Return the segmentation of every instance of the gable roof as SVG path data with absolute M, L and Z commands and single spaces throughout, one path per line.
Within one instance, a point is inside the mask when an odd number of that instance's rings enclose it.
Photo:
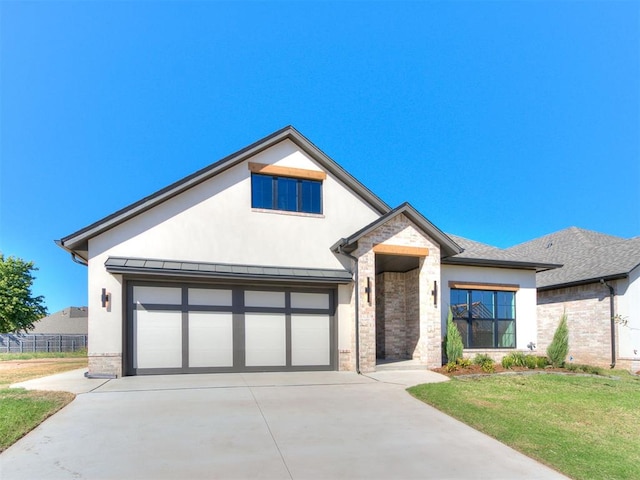
M 555 262 L 543 261 L 529 257 L 518 252 L 512 252 L 507 249 L 503 249 L 454 235 L 448 234 L 454 241 L 463 248 L 462 252 L 453 256 L 443 259 L 442 264 L 458 265 L 481 266 L 504 268 L 516 268 L 533 270 L 539 272 L 560 267 L 561 265 Z
M 88 261 L 88 240 L 168 200 L 267 149 L 285 140 L 290 140 L 320 165 L 334 176 L 364 201 L 381 214 L 388 212 L 390 207 L 311 142 L 292 126 L 287 126 L 240 150 L 178 181 L 90 225 L 64 237 L 56 242 L 60 247 L 70 252 L 74 258 L 79 256 L 83 261 Z
M 626 277 L 630 271 L 640 265 L 640 237 L 626 239 L 597 232 L 573 227 L 552 233 L 507 249 L 510 252 L 541 260 L 562 263 L 564 267 L 551 271 L 538 273 L 536 281 L 538 289 L 547 289 L 595 282 L 601 279 L 607 280 Z
M 450 255 L 454 255 L 461 252 L 462 248 L 448 236 L 428 220 L 407 202 L 406 202 L 388 212 L 348 237 L 340 240 L 330 248 L 335 251 L 340 247 L 346 251 L 350 252 L 356 249 L 358 240 L 364 236 L 398 215 L 403 214 L 425 233 L 439 244 L 441 249 L 441 256 Z

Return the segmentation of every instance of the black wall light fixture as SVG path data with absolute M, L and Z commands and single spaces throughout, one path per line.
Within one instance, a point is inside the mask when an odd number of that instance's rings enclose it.
M 371 278 L 369 277 L 367 277 L 367 285 L 365 289 L 365 291 L 367 295 L 367 301 L 370 306 L 371 304 Z
M 438 288 L 437 280 L 434 280 L 433 285 L 433 289 L 431 293 L 432 293 L 434 302 L 434 307 L 437 307 L 438 303 Z
M 102 288 L 101 301 L 102 307 L 105 308 L 109 308 L 111 296 L 111 294 L 106 292 L 106 288 Z

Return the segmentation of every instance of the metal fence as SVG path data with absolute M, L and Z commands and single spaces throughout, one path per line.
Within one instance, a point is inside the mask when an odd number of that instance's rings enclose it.
M 46 352 L 73 352 L 87 348 L 87 335 L 77 334 L 0 334 L 0 353 Z

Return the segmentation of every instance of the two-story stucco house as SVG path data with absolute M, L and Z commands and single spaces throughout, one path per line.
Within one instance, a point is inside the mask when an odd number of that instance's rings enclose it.
M 453 307 L 469 354 L 478 351 L 500 354 L 536 342 L 536 273 L 554 265 L 530 262 L 505 251 L 443 233 L 408 203 L 392 209 L 292 127 L 287 127 L 57 242 L 88 268 L 89 318 L 89 370 L 92 375 L 131 375 L 165 373 L 321 370 L 373 371 L 380 359 L 412 359 L 426 367 L 441 366 L 441 344 L 449 305 Z

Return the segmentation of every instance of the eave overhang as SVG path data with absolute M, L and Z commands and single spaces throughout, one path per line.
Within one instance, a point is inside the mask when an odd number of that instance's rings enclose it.
M 491 259 L 473 258 L 457 257 L 448 257 L 442 259 L 442 264 L 467 266 L 490 267 L 498 268 L 521 269 L 533 270 L 537 273 L 556 268 L 562 267 L 562 264 L 557 264 L 533 262 Z
M 352 274 L 345 270 L 287 267 L 213 263 L 138 258 L 116 257 L 109 257 L 105 263 L 106 270 L 113 274 L 121 274 L 131 276 L 149 276 L 171 278 L 181 278 L 242 281 L 314 283 L 331 284 L 349 284 L 352 280 Z
M 627 273 L 620 273 L 618 274 L 613 274 L 595 277 L 591 278 L 567 282 L 555 284 L 541 286 L 537 286 L 537 291 L 545 291 L 571 287 L 585 285 L 594 283 L 598 283 L 602 280 L 606 281 L 622 279 L 629 277 Z

